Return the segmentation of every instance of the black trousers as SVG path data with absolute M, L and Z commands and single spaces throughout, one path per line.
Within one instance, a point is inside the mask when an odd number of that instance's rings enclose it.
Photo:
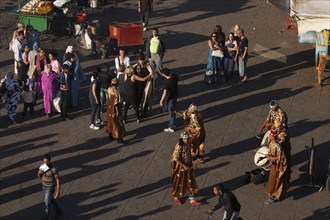
M 29 110 L 31 115 L 34 115 L 34 103 L 33 102 L 29 103 L 24 102 L 23 115 L 24 116 L 26 115 L 28 108 Z

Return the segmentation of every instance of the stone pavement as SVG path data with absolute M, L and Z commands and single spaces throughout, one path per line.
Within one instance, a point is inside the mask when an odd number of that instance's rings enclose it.
M 0 128 L 1 170 L 0 219 L 40 219 L 44 208 L 41 185 L 36 175 L 42 154 L 50 152 L 61 174 L 62 190 L 59 202 L 64 214 L 61 219 L 207 219 L 206 210 L 217 202 L 212 193 L 212 185 L 221 182 L 235 193 L 242 206 L 241 215 L 242 219 L 330 219 L 329 192 L 303 187 L 307 183 L 308 151 L 305 146 L 310 146 L 311 138 L 315 138 L 316 154 L 316 172 L 320 178 L 327 174 L 329 154 L 329 86 L 318 87 L 314 67 L 314 51 L 312 45 L 298 44 L 296 32 L 280 32 L 288 17 L 282 12 L 261 0 L 203 0 L 176 0 L 165 1 L 155 0 L 155 11 L 151 17 L 151 27 L 158 26 L 167 46 L 165 65 L 180 76 L 180 97 L 177 108 L 182 111 L 192 102 L 197 104 L 204 119 L 207 133 L 206 146 L 206 163 L 197 167 L 197 181 L 201 190 L 197 197 L 204 203 L 199 207 L 192 207 L 187 202 L 181 206 L 175 206 L 170 194 L 170 156 L 183 124 L 182 120 L 178 118 L 178 130 L 174 133 L 164 133 L 168 118 L 167 114 L 161 112 L 156 100 L 153 115 L 138 125 L 133 120 L 127 124 L 129 145 L 119 145 L 108 141 L 104 128 L 96 132 L 89 129 L 89 115 L 90 109 L 87 93 L 89 86 L 87 81 L 82 88 L 81 107 L 71 113 L 73 120 L 62 122 L 57 115 L 47 120 L 43 115 L 41 103 L 37 108 L 37 117 L 23 121 L 18 113 L 18 124 L 8 125 L 5 109 L 1 105 Z M 283 201 L 270 206 L 264 206 L 265 185 L 244 184 L 244 173 L 255 168 L 253 158 L 259 143 L 255 136 L 269 109 L 269 102 L 276 98 L 288 114 L 291 137 L 293 171 L 290 189 Z M 235 24 L 241 24 L 250 43 L 248 69 L 250 80 L 245 84 L 237 87 L 234 83 L 208 86 L 204 84 L 203 79 L 208 50 L 207 39 L 216 24 L 221 24 L 227 36 Z M 101 19 L 104 34 L 108 32 L 106 24 L 113 21 L 137 21 L 136 1 L 130 0 L 120 3 L 116 9 L 110 9 L 103 15 L 92 15 Z M 103 61 L 90 56 L 87 51 L 80 50 L 79 54 L 87 74 L 96 66 L 108 62 L 113 62 L 113 58 Z M 3 75 L 5 70 L 12 69 L 12 53 L 0 49 L 0 69 Z M 47 49 L 64 50 L 67 39 L 62 38 L 52 44 L 46 40 L 42 45 Z M 213 219 L 220 219 L 223 211 L 215 212 Z M 23 111 L 20 103 L 18 112 Z

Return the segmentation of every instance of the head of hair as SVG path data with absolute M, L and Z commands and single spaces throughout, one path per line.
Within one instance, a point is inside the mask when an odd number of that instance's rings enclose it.
M 120 64 L 119 67 L 118 71 L 120 72 L 124 72 L 125 70 L 125 64 Z
M 231 32 L 228 34 L 228 38 L 229 40 L 229 36 L 232 35 L 234 37 L 235 36 L 233 32 Z
M 46 160 L 51 161 L 51 156 L 49 154 L 45 154 L 44 156 L 43 154 L 43 159 L 48 159 Z
M 211 35 L 210 38 L 211 36 L 211 40 L 213 35 L 216 35 L 216 39 L 220 38 L 219 37 L 218 33 L 214 31 Z
M 138 55 L 138 60 L 145 60 L 145 54 L 143 52 L 139 52 Z
M 224 187 L 222 183 L 218 183 L 220 184 L 217 184 L 212 188 L 222 191 L 224 190 Z
M 44 49 L 40 47 L 39 49 L 38 47 L 38 53 L 42 53 L 40 52 L 44 51 Z
M 24 85 L 23 91 L 24 90 L 25 91 L 29 91 L 30 89 L 31 88 L 27 85 Z
M 69 65 L 65 64 L 63 64 L 62 69 L 65 70 L 69 70 Z
M 26 26 L 26 30 L 28 31 L 33 30 L 33 26 L 29 24 L 29 25 Z
M 22 31 L 18 31 L 18 36 L 24 36 L 24 31 L 20 30 Z
M 57 52 L 56 52 L 53 50 L 52 49 L 49 53 L 49 55 L 52 55 L 55 59 L 57 56 Z
M 222 32 L 222 26 L 220 25 L 215 25 L 217 26 L 213 29 L 217 32 Z
M 159 28 L 155 27 L 150 30 L 155 31 L 158 33 L 158 29 Z
M 97 67 L 93 70 L 92 75 L 94 78 L 98 77 L 98 76 L 101 71 L 102 70 L 98 67 Z
M 167 76 L 169 76 L 171 74 L 170 69 L 166 68 L 163 68 L 163 74 Z

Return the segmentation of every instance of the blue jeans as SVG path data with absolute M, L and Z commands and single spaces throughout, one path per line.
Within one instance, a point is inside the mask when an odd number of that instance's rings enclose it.
M 101 106 L 100 103 L 98 104 L 97 105 L 94 97 L 89 97 L 92 109 L 91 114 L 91 119 L 90 117 L 91 123 L 91 124 L 95 124 L 95 114 L 97 118 L 99 121 L 100 119 Z
M 172 99 L 168 100 L 168 109 L 170 118 L 169 123 L 169 128 L 174 129 L 176 118 L 176 114 L 175 112 L 177 100 L 175 99 Z
M 234 62 L 234 57 L 230 58 L 226 57 L 224 63 L 224 67 L 226 80 L 231 79 L 233 75 L 235 60 Z
M 43 192 L 45 197 L 44 196 L 44 201 L 46 206 L 44 215 L 43 219 L 46 220 L 49 218 L 50 206 L 53 205 L 57 212 L 59 209 L 59 208 L 56 201 L 53 196 L 53 195 L 55 191 L 55 186 L 46 186 L 42 185 Z

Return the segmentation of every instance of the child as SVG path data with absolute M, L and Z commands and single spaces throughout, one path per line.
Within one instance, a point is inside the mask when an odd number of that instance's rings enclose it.
M 34 93 L 33 90 L 31 90 L 29 86 L 25 85 L 24 88 L 24 90 L 22 94 L 24 102 L 23 118 L 24 116 L 25 118 L 27 111 L 28 107 L 29 108 L 31 116 L 34 116 L 34 105 L 33 101 L 34 97 Z

